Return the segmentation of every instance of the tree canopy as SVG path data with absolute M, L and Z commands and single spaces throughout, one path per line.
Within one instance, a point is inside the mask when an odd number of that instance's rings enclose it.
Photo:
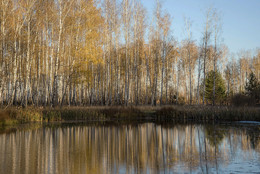
M 141 1 L 129 0 L 1 0 L 0 5 L 0 105 L 42 105 L 46 106 L 69 105 L 154 105 L 158 104 L 163 105 L 180 103 L 195 104 L 204 104 L 204 100 L 212 101 L 212 95 L 216 94 L 216 102 L 223 100 L 224 89 L 226 86 L 228 96 L 245 91 L 246 78 L 250 72 L 254 72 L 259 79 L 260 72 L 260 49 L 252 54 L 246 50 L 238 54 L 239 59 L 234 59 L 230 62 L 227 61 L 228 53 L 227 47 L 220 40 L 220 29 L 221 23 L 218 19 L 218 11 L 214 8 L 205 9 L 205 23 L 201 36 L 201 41 L 198 45 L 192 36 L 192 19 L 186 18 L 185 22 L 185 38 L 178 42 L 172 32 L 175 28 L 182 27 L 172 25 L 172 18 L 164 9 L 160 0 L 156 0 L 156 7 L 150 16 Z M 247 91 L 248 95 L 260 96 L 254 90 L 254 84 L 250 82 Z M 214 77 L 212 90 L 212 71 L 216 72 L 217 84 L 220 88 L 214 86 Z M 203 80 L 208 74 L 207 94 L 205 99 L 206 85 Z M 203 98 L 200 94 L 202 88 Z M 225 82 L 221 77 L 225 76 Z

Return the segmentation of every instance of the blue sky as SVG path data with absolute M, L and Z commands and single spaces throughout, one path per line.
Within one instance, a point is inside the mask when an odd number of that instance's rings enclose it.
M 201 39 L 201 37 L 205 20 L 205 9 L 211 6 L 215 7 L 220 12 L 222 20 L 222 33 L 223 43 L 228 46 L 231 53 L 236 53 L 243 49 L 246 50 L 258 48 L 260 47 L 260 0 L 162 0 L 162 9 L 166 11 L 170 14 L 173 19 L 171 28 L 175 37 L 179 41 L 184 38 L 184 16 L 191 19 L 193 23 L 192 25 L 193 39 L 199 42 Z M 155 0 L 141 0 L 146 8 L 149 16 L 151 15 L 155 7 Z M 148 17 L 151 19 L 153 17 Z

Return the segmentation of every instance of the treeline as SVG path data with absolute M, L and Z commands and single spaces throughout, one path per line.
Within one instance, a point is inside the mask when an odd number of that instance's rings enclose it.
M 217 79 L 215 75 L 218 71 L 224 79 L 226 99 L 233 94 L 243 91 L 250 72 L 254 72 L 259 77 L 259 72 L 260 51 L 254 54 L 243 52 L 239 55 L 240 59 L 228 62 L 228 49 L 220 42 L 221 21 L 218 16 L 217 10 L 212 8 L 206 10 L 204 28 L 199 45 L 192 39 L 192 24 L 189 19 L 185 19 L 185 27 L 186 39 L 178 43 L 170 31 L 172 19 L 169 14 L 162 10 L 161 3 L 157 0 L 153 14 L 149 20 L 145 9 L 139 0 L 102 0 L 101 2 L 94 0 L 2 0 L 0 6 L 0 101 L 2 105 L 42 105 L 46 106 L 69 105 L 136 105 L 177 104 L 181 103 L 194 104 L 218 103 L 216 89 Z M 213 80 L 212 101 L 207 98 L 205 78 L 213 70 Z

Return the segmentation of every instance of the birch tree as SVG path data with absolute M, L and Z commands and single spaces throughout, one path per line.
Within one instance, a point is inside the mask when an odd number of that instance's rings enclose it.
M 192 103 L 192 87 L 191 72 L 191 65 L 192 67 L 191 63 L 192 65 L 191 58 L 191 49 L 190 47 L 192 36 L 191 28 L 192 24 L 190 20 L 189 19 L 185 19 L 185 25 L 187 37 L 188 45 L 188 50 L 187 48 L 188 54 L 189 70 L 189 87 L 190 95 L 189 100 L 190 98 L 189 102 L 190 106 Z
M 207 70 L 206 66 L 207 64 L 208 53 L 208 49 L 210 42 L 211 35 L 212 31 L 212 8 L 208 8 L 206 12 L 206 19 L 204 29 L 202 42 L 203 44 L 203 76 L 204 80 L 203 85 L 203 106 L 205 102 L 205 82 Z
M 170 44 L 168 43 L 170 38 L 169 37 L 170 27 L 171 25 L 170 16 L 169 14 L 165 14 L 161 19 L 160 21 L 161 21 L 162 33 L 162 52 L 161 59 L 162 63 L 161 72 L 161 90 L 160 103 L 162 106 L 163 102 L 163 94 L 164 88 L 165 70 L 165 66 L 168 56 L 170 48 Z
M 58 103 L 59 94 L 58 91 L 59 91 L 60 77 L 58 77 L 59 66 L 58 66 L 61 54 L 62 36 L 63 33 L 64 23 L 71 9 L 72 5 L 73 2 L 74 4 L 74 0 L 58 0 L 56 6 L 57 4 L 58 16 L 58 34 L 57 49 L 57 53 L 54 60 L 54 67 L 53 86 L 53 91 L 52 102 L 53 106 L 56 106 Z
M 131 16 L 132 11 L 130 3 L 130 0 L 123 0 L 122 3 L 122 12 L 123 28 L 125 43 L 125 84 L 124 99 L 126 107 L 128 105 L 129 95 L 129 81 L 130 83 L 129 75 L 130 71 L 129 66 L 130 61 L 129 50 L 129 44 L 130 34 L 131 22 L 132 14 Z

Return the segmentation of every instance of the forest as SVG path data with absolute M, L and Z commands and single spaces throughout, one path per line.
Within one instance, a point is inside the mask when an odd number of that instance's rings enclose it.
M 164 10 L 161 2 L 157 0 L 151 17 L 139 0 L 6 0 L 1 0 L 0 9 L 0 105 L 5 106 L 19 105 L 25 107 L 29 105 L 38 106 L 73 106 L 152 105 L 188 104 L 193 105 L 228 105 L 234 103 L 238 105 L 250 105 L 253 97 L 254 104 L 259 103 L 260 93 L 260 84 L 258 80 L 260 76 L 260 49 L 248 50 L 243 50 L 236 54 L 230 54 L 228 48 L 222 41 L 222 24 L 218 10 L 210 7 L 205 10 L 203 31 L 194 31 L 192 27 L 192 22 L 189 18 L 185 18 L 185 26 L 173 26 L 177 28 L 184 28 L 185 39 L 178 41 L 172 32 L 172 16 Z M 202 33 L 199 41 L 195 41 L 192 35 L 193 31 Z M 236 101 L 242 100 L 242 104 Z

